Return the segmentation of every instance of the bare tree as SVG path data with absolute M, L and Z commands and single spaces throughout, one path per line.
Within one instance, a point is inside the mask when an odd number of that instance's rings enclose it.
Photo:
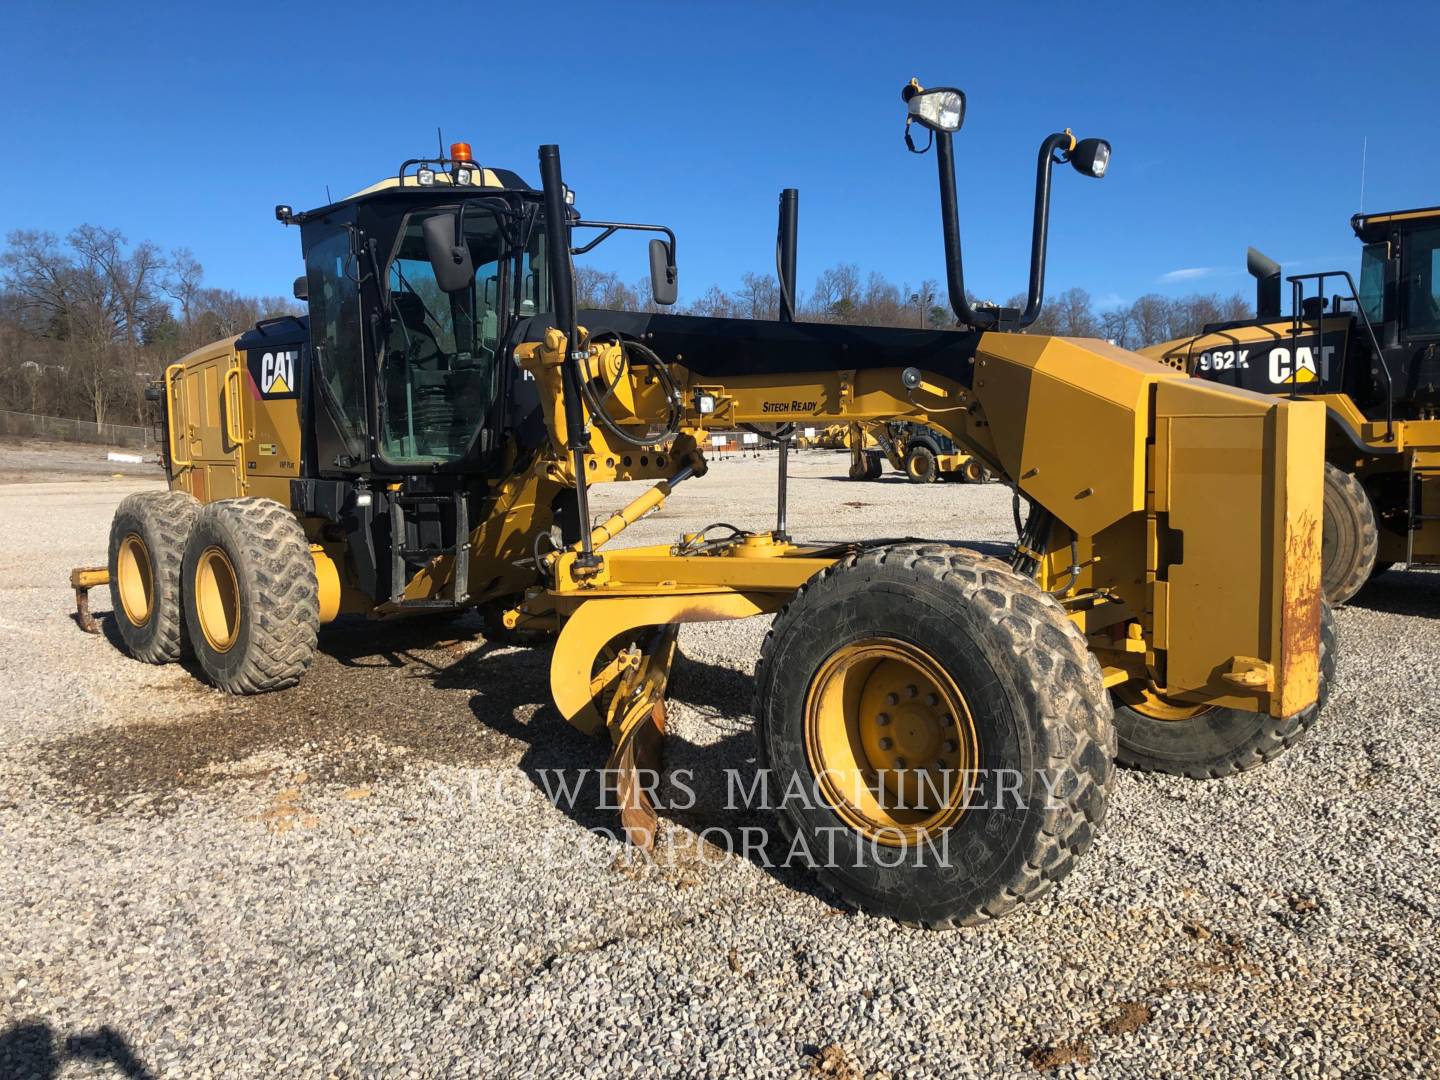
M 759 275 L 748 272 L 742 275 L 742 287 L 736 295 L 736 313 L 742 317 L 754 319 L 775 319 L 779 317 L 780 299 L 779 283 L 775 277 L 769 274 Z

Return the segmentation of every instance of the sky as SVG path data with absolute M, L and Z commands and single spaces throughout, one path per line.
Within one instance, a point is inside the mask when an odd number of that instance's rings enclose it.
M 194 251 L 211 286 L 282 295 L 301 269 L 299 233 L 273 221 L 275 203 L 310 209 L 393 173 L 402 159 L 434 153 L 437 125 L 448 140 L 469 140 L 480 163 L 510 168 L 538 186 L 537 145 L 559 143 L 567 181 L 587 217 L 667 224 L 677 232 L 682 299 L 716 284 L 733 290 L 746 271 L 771 272 L 778 191 L 800 189 L 799 283 L 804 292 L 823 268 L 845 262 L 911 285 L 944 278 L 934 157 L 905 152 L 900 88 L 910 79 L 964 89 L 969 111 L 955 142 L 967 286 L 982 299 L 1001 300 L 1025 288 L 1036 151 L 1046 134 L 1066 128 L 1113 143 L 1111 170 L 1101 182 L 1058 168 L 1052 202 L 1048 292 L 1081 285 L 1103 308 L 1145 293 L 1252 292 L 1243 261 L 1251 243 L 1295 271 L 1356 267 L 1359 251 L 1347 221 L 1361 207 L 1372 211 L 1438 204 L 1440 73 L 1427 45 L 1440 29 L 1440 4 L 1262 3 L 764 3 L 462 4 L 87 4 L 6 0 L 0 88 L 0 232 L 32 227 L 62 234 L 81 222 L 117 227 L 130 239 Z M 617 236 L 586 259 L 633 282 L 646 274 L 644 238 Z

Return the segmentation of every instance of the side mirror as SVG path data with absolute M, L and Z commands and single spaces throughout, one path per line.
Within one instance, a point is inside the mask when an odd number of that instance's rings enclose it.
M 649 254 L 652 295 L 655 303 L 664 306 L 674 305 L 678 296 L 678 272 L 669 247 L 664 240 L 656 238 L 649 241 Z
M 469 287 L 474 278 L 474 269 L 468 245 L 456 242 L 457 217 L 456 213 L 441 213 L 425 219 L 422 227 L 428 258 L 438 285 L 447 295 L 459 292 Z
M 299 301 L 304 302 L 308 300 L 308 279 L 306 275 L 301 275 L 294 280 L 292 291 L 295 299 Z

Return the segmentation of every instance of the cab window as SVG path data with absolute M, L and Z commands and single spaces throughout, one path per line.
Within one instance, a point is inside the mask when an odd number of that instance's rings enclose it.
M 472 207 L 465 212 L 464 231 L 476 273 L 468 288 L 447 295 L 438 285 L 430 264 L 421 226 L 427 214 L 412 214 L 404 225 L 385 277 L 389 300 L 380 377 L 381 419 L 381 455 L 395 464 L 435 464 L 456 460 L 466 453 L 491 410 L 498 384 L 497 354 L 504 292 L 504 242 L 493 213 Z
M 353 457 L 362 454 L 365 430 L 366 401 L 363 369 L 360 365 L 360 304 L 357 273 L 351 250 L 350 237 L 343 227 L 329 228 L 307 245 L 306 261 L 308 296 L 316 389 Z
M 1415 229 L 1405 240 L 1403 295 L 1405 306 L 1403 316 L 1405 333 L 1412 337 L 1440 336 L 1440 225 Z
M 1363 247 L 1359 285 L 1359 301 L 1366 316 L 1377 328 L 1384 320 L 1384 300 L 1385 278 L 1390 246 L 1387 240 L 1368 244 Z

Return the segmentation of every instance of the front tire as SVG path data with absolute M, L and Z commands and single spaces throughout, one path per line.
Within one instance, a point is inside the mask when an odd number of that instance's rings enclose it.
M 219 688 L 237 696 L 282 689 L 296 684 L 313 660 L 319 625 L 318 583 L 308 540 L 293 513 L 273 499 L 243 498 L 208 503 L 196 518 L 184 556 L 185 610 L 190 642 L 205 676 Z
M 860 909 L 932 928 L 981 923 L 1039 896 L 1068 873 L 1104 819 L 1115 745 L 1109 704 L 1098 665 L 1058 603 L 1002 563 L 969 550 L 936 544 L 905 544 L 868 550 L 831 566 L 802 588 L 774 622 L 757 668 L 755 716 L 759 758 L 770 791 L 779 795 L 778 817 L 792 850 L 809 857 L 823 883 Z
M 1115 692 L 1115 725 L 1119 746 L 1117 759 L 1121 764 L 1141 770 L 1205 779 L 1220 778 L 1251 769 L 1274 759 L 1297 742 L 1314 723 L 1326 702 L 1336 666 L 1336 629 L 1329 603 L 1322 602 L 1321 619 L 1319 700 L 1296 716 L 1284 718 L 1238 709 L 1191 705 L 1167 700 L 1148 689 L 1121 687 Z
M 122 500 L 113 518 L 109 542 L 108 563 L 113 620 L 127 652 L 136 659 L 153 664 L 170 663 L 180 659 L 184 637 L 181 597 L 181 565 L 188 534 L 200 504 L 184 491 L 134 493 Z
M 1325 467 L 1322 543 L 1322 586 L 1326 600 L 1337 606 L 1348 602 L 1374 574 L 1378 552 L 1378 529 L 1373 505 L 1364 488 L 1355 476 L 1328 463 Z

